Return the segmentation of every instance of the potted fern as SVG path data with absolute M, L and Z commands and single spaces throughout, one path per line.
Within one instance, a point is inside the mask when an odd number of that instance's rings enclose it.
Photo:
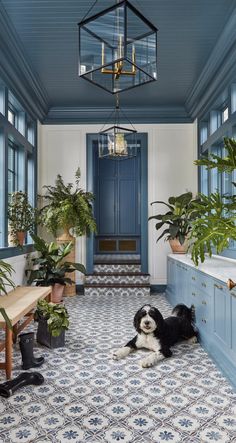
M 41 344 L 50 348 L 56 348 L 65 346 L 65 332 L 69 327 L 69 316 L 67 310 L 63 304 L 57 304 L 49 302 L 43 299 L 38 301 L 36 310 L 34 314 L 34 320 L 38 322 L 37 337 L 37 342 Z

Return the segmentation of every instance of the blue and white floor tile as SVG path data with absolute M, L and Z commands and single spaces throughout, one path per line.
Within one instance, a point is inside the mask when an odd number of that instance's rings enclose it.
M 173 348 L 174 357 L 162 361 L 155 367 L 148 369 L 142 369 L 139 363 L 147 351 L 139 351 L 120 361 L 112 361 L 111 351 L 124 344 L 134 335 L 133 324 L 133 317 L 138 308 L 148 301 L 158 307 L 165 317 L 172 311 L 164 296 L 156 295 L 148 297 L 144 295 L 124 296 L 120 295 L 114 296 L 103 295 L 69 298 L 65 300 L 71 319 L 70 329 L 66 335 L 66 348 L 51 350 L 35 345 L 35 355 L 44 355 L 46 362 L 39 370 L 46 379 L 42 386 L 29 386 L 18 391 L 8 399 L 0 398 L 0 443 L 154 443 L 178 442 L 193 443 L 228 443 L 236 442 L 236 394 L 231 387 L 199 344 L 193 345 L 182 343 Z M 14 377 L 20 372 L 21 357 L 17 345 L 14 351 Z M 0 375 L 3 382 L 3 370 Z

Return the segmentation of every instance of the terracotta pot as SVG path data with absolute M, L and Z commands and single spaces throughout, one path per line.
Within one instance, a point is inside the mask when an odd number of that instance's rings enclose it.
M 65 286 L 58 283 L 56 283 L 52 286 L 51 301 L 54 303 L 61 303 Z
M 25 245 L 24 244 L 26 233 L 25 231 L 19 231 L 15 233 L 17 234 L 16 235 L 18 243 L 21 246 Z
M 188 246 L 188 241 L 189 240 L 185 239 L 185 242 L 181 245 L 178 238 L 174 238 L 176 239 L 170 239 L 169 242 L 173 253 L 176 254 L 185 254 L 187 252 Z

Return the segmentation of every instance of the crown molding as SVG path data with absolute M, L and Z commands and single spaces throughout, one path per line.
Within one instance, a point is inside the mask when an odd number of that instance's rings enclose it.
M 12 91 L 26 110 L 30 113 L 33 118 L 38 118 L 41 122 L 47 113 L 49 100 L 45 91 L 26 59 L 23 47 L 20 42 L 19 38 L 1 2 L 0 3 L 0 77 Z
M 236 11 L 235 7 L 231 15 L 222 32 L 202 72 L 187 99 L 185 103 L 186 109 L 193 119 L 203 116 L 215 102 L 221 93 L 230 83 L 236 79 Z
M 92 108 L 84 107 L 68 108 L 56 107 L 52 107 L 43 121 L 43 124 L 103 124 L 106 122 L 114 108 L 110 107 L 90 107 Z M 121 123 L 126 123 L 129 119 L 134 124 L 171 123 L 190 123 L 193 121 L 187 113 L 184 107 L 179 106 L 177 107 L 126 107 L 128 108 L 121 107 L 127 117 L 127 121 L 121 117 Z

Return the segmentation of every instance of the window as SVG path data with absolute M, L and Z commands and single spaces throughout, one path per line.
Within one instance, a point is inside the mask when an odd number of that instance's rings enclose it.
M 7 213 L 9 196 L 12 192 L 19 191 L 27 191 L 30 203 L 34 206 L 36 193 L 35 179 L 36 163 L 36 122 L 27 113 L 20 104 L 16 98 L 0 80 L 0 196 L 0 257 L 7 257 L 7 247 L 11 246 L 7 220 Z M 29 235 L 26 242 L 31 243 Z M 11 256 L 15 252 L 11 250 Z
M 222 112 L 222 124 L 228 120 L 229 116 L 229 108 L 227 107 L 225 107 Z

